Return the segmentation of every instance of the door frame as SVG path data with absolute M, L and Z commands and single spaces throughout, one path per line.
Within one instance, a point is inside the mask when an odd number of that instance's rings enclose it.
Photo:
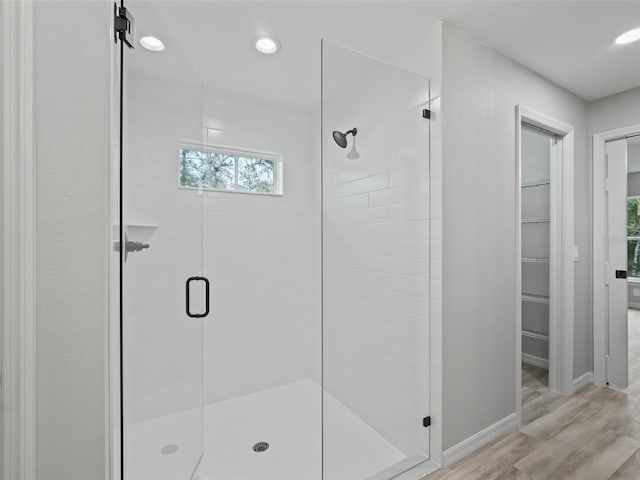
M 0 2 L 0 59 L 2 67 L 0 77 L 0 303 L 0 360 L 2 380 L 0 395 L 2 409 L 0 433 L 0 478 L 7 480 L 35 480 L 36 418 L 36 226 L 36 173 L 34 93 L 34 6 L 31 0 Z
M 556 199 L 552 205 L 551 218 L 560 219 L 555 223 L 559 228 L 551 226 L 550 267 L 550 299 L 558 298 L 557 302 L 550 301 L 549 350 L 549 387 L 564 394 L 573 394 L 574 304 L 574 128 L 570 125 L 521 105 L 517 105 L 515 111 L 516 130 L 515 201 L 515 280 L 516 358 L 516 413 L 520 424 L 522 413 L 522 373 L 521 369 L 522 349 L 522 312 L 521 297 L 522 293 L 521 236 L 521 146 L 522 124 L 526 123 L 557 136 L 558 141 L 552 152 L 552 160 L 551 177 L 560 180 L 551 183 L 551 197 Z
M 606 359 L 607 345 L 606 299 L 602 288 L 606 281 L 605 261 L 606 241 L 605 215 L 606 167 L 606 142 L 617 140 L 640 134 L 640 124 L 633 125 L 594 134 L 592 138 L 592 185 L 593 197 L 592 220 L 592 239 L 593 251 L 592 258 L 593 266 L 592 301 L 593 323 L 594 384 L 603 386 L 607 384 L 607 363 Z

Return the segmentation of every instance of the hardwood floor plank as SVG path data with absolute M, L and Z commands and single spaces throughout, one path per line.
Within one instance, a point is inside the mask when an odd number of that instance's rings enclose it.
M 608 479 L 612 475 L 640 448 L 640 441 L 624 436 L 619 436 L 613 444 L 599 452 L 585 462 L 574 472 L 570 474 L 567 478 L 571 480 L 582 480 L 586 478 Z M 636 479 L 640 475 L 640 471 L 636 471 Z
M 577 397 L 572 397 L 547 414 L 528 424 L 521 428 L 522 432 L 539 440 L 548 440 L 581 417 L 593 415 L 597 414 L 600 408 L 599 404 Z
M 553 411 L 571 398 L 549 390 L 545 392 L 541 392 L 539 396 L 532 400 L 526 403 L 523 403 L 522 416 L 522 425 L 527 425 L 541 417 L 548 414 Z
M 473 455 L 468 461 L 464 461 L 458 465 L 454 465 L 451 471 L 441 477 L 441 480 L 468 480 L 471 478 L 481 480 L 494 480 L 501 477 L 506 471 L 510 470 L 517 461 L 522 458 L 539 444 L 536 440 L 520 432 L 514 432 L 491 446 L 491 448 L 485 449 Z
M 525 473 L 520 471 L 515 467 L 511 467 L 508 471 L 504 472 L 501 476 L 497 477 L 496 480 L 531 480 L 531 477 Z
M 533 480 L 565 479 L 585 462 L 616 440 L 619 435 L 615 431 L 608 428 L 609 415 L 604 414 L 594 418 L 584 418 L 568 426 L 545 442 L 515 465 L 518 469 L 530 475 Z
M 637 450 L 610 478 L 612 480 L 637 480 L 640 475 L 640 450 Z

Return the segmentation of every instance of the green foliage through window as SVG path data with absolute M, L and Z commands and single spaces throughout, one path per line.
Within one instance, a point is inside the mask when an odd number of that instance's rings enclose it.
M 640 198 L 627 198 L 627 215 L 628 259 L 628 277 L 640 277 Z
M 180 149 L 179 153 L 180 167 L 180 186 L 245 192 L 268 193 L 275 193 L 275 161 L 263 159 L 212 151 L 203 151 L 188 149 Z

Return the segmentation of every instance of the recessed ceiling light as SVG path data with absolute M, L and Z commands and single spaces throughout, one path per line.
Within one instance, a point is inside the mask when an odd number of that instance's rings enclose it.
M 622 34 L 616 38 L 615 43 L 620 45 L 627 44 L 640 40 L 640 28 L 636 28 Z
M 161 40 L 156 37 L 152 36 L 145 36 L 140 39 L 140 44 L 145 48 L 151 51 L 157 52 L 165 50 L 165 45 Z
M 256 40 L 255 44 L 255 48 L 261 53 L 266 54 L 272 54 L 278 51 L 279 47 L 280 47 L 279 43 L 276 39 L 268 37 L 263 37 Z

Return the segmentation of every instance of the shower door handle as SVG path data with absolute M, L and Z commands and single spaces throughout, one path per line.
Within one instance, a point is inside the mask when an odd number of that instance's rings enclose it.
M 188 317 L 195 318 L 202 318 L 208 316 L 210 308 L 210 284 L 208 279 L 204 277 L 199 276 L 195 276 L 187 279 L 186 284 L 186 313 Z M 192 281 L 200 281 L 204 282 L 205 286 L 205 311 L 202 313 L 192 313 L 190 310 L 190 289 Z

